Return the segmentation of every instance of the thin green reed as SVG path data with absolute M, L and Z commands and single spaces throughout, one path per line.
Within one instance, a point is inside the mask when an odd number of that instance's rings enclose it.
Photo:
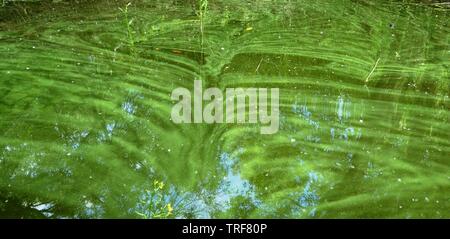
M 201 42 L 201 48 L 203 52 L 204 40 L 204 19 L 207 13 L 208 4 L 208 0 L 199 0 L 199 12 L 198 12 L 200 20 L 200 24 Z
M 127 38 L 128 44 L 132 51 L 133 51 L 135 44 L 135 39 L 134 34 L 132 29 L 133 19 L 134 21 L 133 17 L 130 21 L 129 17 L 129 13 L 128 9 L 131 4 L 131 2 L 130 2 L 124 7 L 126 8 L 120 8 L 119 6 L 119 10 L 123 13 L 124 17 L 124 19 L 127 29 Z

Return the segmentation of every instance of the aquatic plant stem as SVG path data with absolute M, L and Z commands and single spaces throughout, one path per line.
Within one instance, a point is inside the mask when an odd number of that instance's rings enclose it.
M 200 35 L 201 52 L 203 53 L 204 49 L 204 18 L 207 12 L 208 0 L 199 0 L 199 9 L 200 27 Z M 202 62 L 203 60 L 203 54 L 202 55 Z
M 263 59 L 262 57 L 258 65 L 257 66 L 257 67 L 255 71 L 255 73 L 258 73 L 260 67 L 263 61 Z
M 129 20 L 128 12 L 128 8 L 131 4 L 131 2 L 130 2 L 124 7 L 126 8 L 119 8 L 119 10 L 123 12 L 124 16 L 125 23 L 127 27 L 127 31 L 128 43 L 132 51 L 133 51 L 135 43 L 133 34 L 131 26 L 133 22 L 133 19 Z
M 379 62 L 381 58 L 378 58 L 376 62 L 371 71 L 365 80 L 366 84 L 367 83 L 374 72 L 376 68 L 377 67 Z

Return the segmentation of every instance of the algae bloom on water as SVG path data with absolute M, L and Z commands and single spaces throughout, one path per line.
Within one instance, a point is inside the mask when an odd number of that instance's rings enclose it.
M 292 0 L 252 1 L 231 0 L 199 1 L 145 0 L 23 1 L 3 0 L 0 7 L 0 218 L 450 218 L 450 118 L 449 91 L 450 47 L 449 4 L 442 1 L 410 1 L 394 0 L 368 1 L 335 0 L 325 1 Z M 227 105 L 226 93 L 238 88 L 246 94 L 233 94 L 240 103 Z M 194 87 L 198 81 L 203 90 L 198 99 Z M 182 100 L 173 92 L 177 89 L 185 89 Z M 185 112 L 178 123 L 176 115 Z M 273 130 L 263 134 L 264 126 Z

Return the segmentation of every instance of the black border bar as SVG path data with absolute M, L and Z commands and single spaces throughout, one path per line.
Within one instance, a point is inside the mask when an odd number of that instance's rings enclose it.
M 428 239 L 433 234 L 447 235 L 450 228 L 450 220 L 423 220 L 371 219 L 367 220 L 347 219 L 317 219 L 313 220 L 283 219 L 207 219 L 182 220 L 178 219 L 150 220 L 137 220 L 117 219 L 97 220 L 93 219 L 81 220 L 27 220 L 0 220 L 0 227 L 2 234 L 8 231 L 16 236 L 22 236 L 28 234 L 33 236 L 54 237 L 60 238 L 70 236 L 80 238 L 111 235 L 127 238 L 165 238 L 188 239 L 221 238 L 247 238 L 251 239 L 266 238 L 304 238 L 330 235 L 363 238 L 370 236 L 385 237 L 413 235 L 415 236 L 422 235 Z M 207 231 L 207 227 L 215 227 L 214 234 Z M 201 227 L 204 233 L 194 233 L 197 225 L 197 231 Z M 189 233 L 183 233 L 187 225 L 190 229 Z M 259 227 L 259 233 L 255 232 Z

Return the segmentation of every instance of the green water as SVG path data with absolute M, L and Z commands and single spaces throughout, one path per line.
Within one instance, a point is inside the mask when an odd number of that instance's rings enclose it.
M 27 218 L 147 218 L 151 217 L 214 218 L 450 218 L 450 148 L 449 101 L 450 33 L 448 5 L 429 1 L 324 1 L 278 0 L 267 1 L 209 0 L 207 8 L 201 8 L 197 1 L 135 1 L 125 10 L 128 1 L 47 1 L 18 4 L 8 0 L 0 10 L 0 217 Z M 170 119 L 172 90 L 178 87 L 192 88 L 195 79 L 203 81 L 204 87 L 280 88 L 280 130 L 274 135 L 261 135 L 258 124 L 174 124 Z

